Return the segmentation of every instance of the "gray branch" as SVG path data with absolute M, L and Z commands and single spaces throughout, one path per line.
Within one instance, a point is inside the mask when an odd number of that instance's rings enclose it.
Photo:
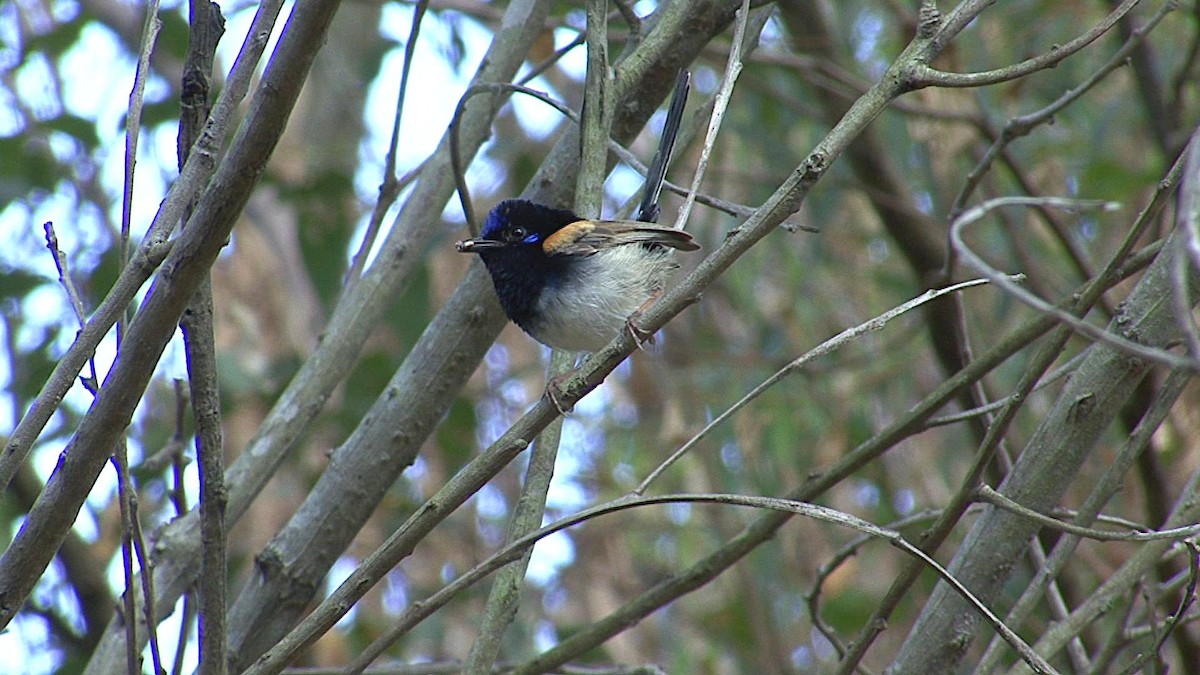
M 1050 511 L 1074 479 L 1139 382 L 1150 369 L 1152 362 L 1106 344 L 1094 344 L 1029 442 L 1000 491 L 1010 499 L 1036 511 Z M 1027 547 L 1029 538 L 1036 532 L 1038 525 L 1010 512 L 990 507 L 974 524 L 948 569 L 985 603 L 993 600 Z M 912 629 L 893 667 L 896 673 L 952 672 L 965 654 L 978 625 L 978 618 L 951 590 L 939 585 Z M 1172 258 L 1178 249 L 1168 243 L 1121 307 L 1108 329 L 1123 337 L 1151 347 L 1166 347 L 1179 339 L 1179 326 L 1170 303 L 1162 301 L 1170 295 Z M 1200 285 L 1193 284 L 1192 294 L 1200 290 Z

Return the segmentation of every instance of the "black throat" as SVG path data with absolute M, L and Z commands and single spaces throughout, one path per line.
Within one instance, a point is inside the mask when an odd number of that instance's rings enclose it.
M 484 251 L 479 253 L 492 278 L 493 284 L 501 305 L 509 319 L 528 332 L 536 331 L 534 315 L 539 298 L 546 289 L 561 284 L 567 273 L 566 261 L 553 259 L 543 253 L 538 246 L 516 246 Z

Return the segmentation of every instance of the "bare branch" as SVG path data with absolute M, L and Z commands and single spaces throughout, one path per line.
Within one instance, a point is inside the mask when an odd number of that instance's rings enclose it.
M 806 364 L 838 349 L 865 334 L 883 329 L 887 323 L 907 312 L 942 296 L 987 283 L 985 280 L 973 280 L 955 284 L 947 288 L 931 290 L 866 322 L 845 330 L 815 347 L 777 371 L 710 422 L 654 469 L 631 493 L 637 495 L 643 495 L 651 484 L 684 455 L 720 425 L 776 384 L 791 375 L 802 371 Z
M 1136 6 L 1141 0 L 1125 0 L 1120 5 L 1088 31 L 1062 45 L 1055 45 L 1047 52 L 1013 65 L 978 73 L 953 73 L 937 70 L 926 64 L 914 64 L 905 74 L 908 85 L 913 89 L 935 86 L 948 87 L 976 87 L 1014 80 L 1044 69 L 1051 68 L 1081 50 L 1112 29 L 1118 21 Z

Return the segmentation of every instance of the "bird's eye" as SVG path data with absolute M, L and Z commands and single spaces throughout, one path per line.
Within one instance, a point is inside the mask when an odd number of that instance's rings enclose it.
M 505 237 L 509 242 L 518 243 L 535 243 L 538 239 L 538 235 L 530 232 L 526 227 L 515 226 L 505 231 Z

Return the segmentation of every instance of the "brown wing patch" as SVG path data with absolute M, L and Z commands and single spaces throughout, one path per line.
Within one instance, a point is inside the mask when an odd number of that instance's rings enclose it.
M 590 245 L 584 244 L 580 246 L 581 241 L 597 227 L 594 221 L 581 220 L 566 225 L 547 238 L 542 245 L 543 251 L 548 255 L 556 255 L 594 253 L 596 249 Z
M 598 221 L 597 226 L 597 232 L 604 231 L 614 240 L 614 245 L 623 245 L 635 243 L 650 244 L 658 244 L 684 251 L 698 250 L 702 247 L 695 241 L 691 235 L 681 230 L 648 224 L 637 221 Z
M 636 244 L 657 244 L 685 251 L 697 250 L 701 248 L 688 233 L 670 228 L 659 227 L 633 221 L 597 221 L 581 220 L 566 225 L 546 239 L 542 246 L 545 253 L 552 256 L 574 255 L 579 256 L 590 255 L 608 248 Z

